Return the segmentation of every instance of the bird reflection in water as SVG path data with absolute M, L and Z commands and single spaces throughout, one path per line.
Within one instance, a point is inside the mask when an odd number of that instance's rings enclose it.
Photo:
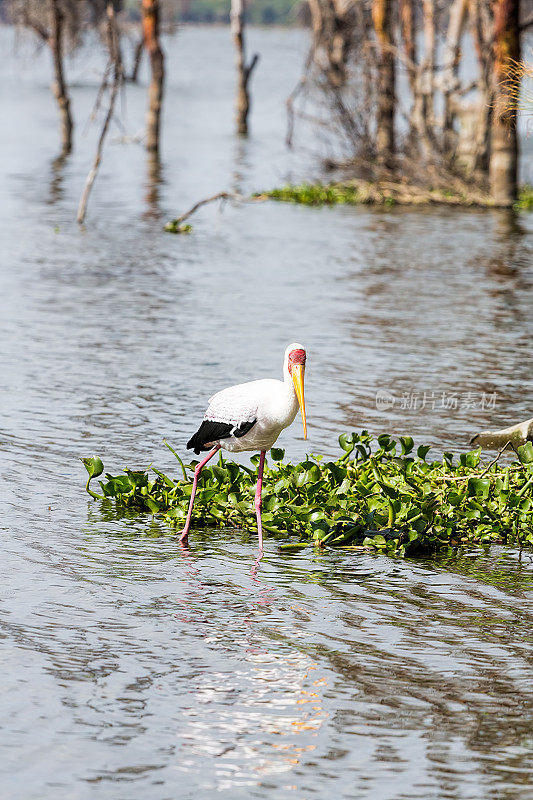
M 237 570 L 237 583 L 225 574 L 222 579 L 207 573 L 214 567 L 195 555 L 183 542 L 180 551 L 188 563 L 184 574 L 190 591 L 183 601 L 193 613 L 180 615 L 181 620 L 194 626 L 205 625 L 202 640 L 212 654 L 207 657 L 213 668 L 200 670 L 189 682 L 189 697 L 180 720 L 181 753 L 177 769 L 188 771 L 197 768 L 206 756 L 214 759 L 217 791 L 254 784 L 265 776 L 285 775 L 297 767 L 316 746 L 314 739 L 327 717 L 323 707 L 323 693 L 328 685 L 326 676 L 319 673 L 319 665 L 303 650 L 308 636 L 304 623 L 312 612 L 303 606 L 288 603 L 260 573 L 268 565 L 263 555 L 256 556 L 247 570 Z M 248 573 L 251 583 L 245 581 Z

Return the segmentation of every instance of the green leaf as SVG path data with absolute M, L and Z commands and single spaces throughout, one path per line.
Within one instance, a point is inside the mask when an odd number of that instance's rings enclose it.
M 353 451 L 355 445 L 354 438 L 354 434 L 343 433 L 339 437 L 339 443 L 341 447 L 345 452 L 350 453 Z
M 344 479 L 346 477 L 347 471 L 345 464 L 339 464 L 335 462 L 327 462 L 323 465 L 325 471 L 330 473 L 330 477 L 337 483 L 341 483 Z
M 128 479 L 133 489 L 138 489 L 142 487 L 147 486 L 148 482 L 148 478 L 147 474 L 143 471 L 133 471 L 126 469 L 125 471 Z
M 300 488 L 306 484 L 308 480 L 308 472 L 297 472 L 293 475 L 292 480 L 293 486 Z
M 156 468 L 152 467 L 152 469 L 164 482 L 169 488 L 174 488 L 175 484 L 170 478 Z
M 224 468 L 217 465 L 215 465 L 211 469 L 213 475 L 219 484 L 228 482 L 229 474 L 228 470 Z
M 490 479 L 486 479 L 471 477 L 468 481 L 468 494 L 482 499 L 487 499 L 489 495 L 491 484 Z
M 403 456 L 408 455 L 412 450 L 414 446 L 414 441 L 412 437 L 408 436 L 406 437 L 400 437 L 401 451 Z
M 185 466 L 182 460 L 178 454 L 166 440 L 164 440 L 164 445 L 171 451 L 178 461 L 181 467 L 184 481 L 188 481 L 188 475 L 187 477 Z
M 477 449 L 465 454 L 461 454 L 459 461 L 460 465 L 466 467 L 470 468 L 474 468 L 478 466 L 480 460 L 481 448 L 477 448 Z
M 100 476 L 103 472 L 104 466 L 100 458 L 96 457 L 89 458 L 83 458 L 81 459 L 89 475 L 90 479 Z
M 279 462 L 283 460 L 285 454 L 285 450 L 281 448 L 271 448 L 270 453 L 272 460 L 276 462 Z
M 266 498 L 263 498 L 262 507 L 263 509 L 271 512 L 276 511 L 280 507 L 280 503 L 278 499 L 277 499 L 275 495 L 272 495 Z
M 109 473 L 106 477 L 108 479 L 106 483 L 101 482 L 100 484 L 106 497 L 114 497 L 122 495 L 122 494 L 131 492 L 131 487 L 126 475 L 112 477 Z
M 150 497 L 146 497 L 145 502 L 148 507 L 154 514 L 159 512 L 159 505 L 155 500 Z
M 427 454 L 431 448 L 431 446 L 429 445 L 420 445 L 417 450 L 417 454 L 419 458 L 423 461 L 425 461 Z
M 103 499 L 102 497 L 90 489 L 90 483 L 93 478 L 100 476 L 103 472 L 104 467 L 101 458 L 95 457 L 81 459 L 88 473 L 88 479 L 86 483 L 86 490 L 94 499 Z
M 533 462 L 533 442 L 529 441 L 522 445 L 517 448 L 517 452 L 519 459 L 522 464 L 528 464 Z
M 398 491 L 393 487 L 385 483 L 381 483 L 380 486 L 382 490 L 386 496 L 392 499 L 396 499 L 398 496 Z

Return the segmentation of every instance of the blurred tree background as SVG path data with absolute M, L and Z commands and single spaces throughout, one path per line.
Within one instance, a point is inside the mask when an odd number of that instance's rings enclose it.
M 310 47 L 299 83 L 287 100 L 288 118 L 287 145 L 293 146 L 295 122 L 300 117 L 335 136 L 340 145 L 327 164 L 347 178 L 410 185 L 413 201 L 420 200 L 420 190 L 447 192 L 471 202 L 510 206 L 517 200 L 519 149 L 517 122 L 520 112 L 528 113 L 522 89 L 530 74 L 525 42 L 533 23 L 533 0 L 248 0 L 94 0 L 2 0 L 1 17 L 33 32 L 51 51 L 54 74 L 53 90 L 59 107 L 63 153 L 69 153 L 73 145 L 74 118 L 64 66 L 65 56 L 96 32 L 104 46 L 108 61 L 96 103 L 97 110 L 108 90 L 136 77 L 145 50 L 151 71 L 145 141 L 148 151 L 160 153 L 160 121 L 164 103 L 165 57 L 159 34 L 172 33 L 180 23 L 231 23 L 236 65 L 236 132 L 248 136 L 248 115 L 253 94 L 250 78 L 261 54 L 248 58 L 245 49 L 245 27 L 247 23 L 307 25 L 310 30 Z M 131 71 L 126 72 L 123 55 L 127 40 L 133 44 Z

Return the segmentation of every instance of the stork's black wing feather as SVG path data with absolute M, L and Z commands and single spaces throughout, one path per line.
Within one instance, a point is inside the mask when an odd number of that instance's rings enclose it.
M 245 435 L 255 424 L 257 420 L 244 422 L 237 426 L 227 423 L 210 420 L 204 420 L 196 433 L 191 438 L 187 444 L 187 449 L 193 449 L 196 454 L 200 454 L 202 449 L 207 449 L 204 445 L 233 436 L 239 438 Z

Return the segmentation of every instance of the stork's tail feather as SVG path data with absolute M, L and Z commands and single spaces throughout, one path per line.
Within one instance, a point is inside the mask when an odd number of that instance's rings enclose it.
M 237 438 L 244 436 L 253 426 L 256 422 L 255 418 L 252 422 L 244 422 L 237 426 L 229 423 L 220 422 L 212 420 L 204 420 L 197 431 L 187 443 L 187 448 L 194 450 L 195 454 L 199 455 L 201 451 L 207 449 L 219 440 L 228 438 L 233 435 Z

